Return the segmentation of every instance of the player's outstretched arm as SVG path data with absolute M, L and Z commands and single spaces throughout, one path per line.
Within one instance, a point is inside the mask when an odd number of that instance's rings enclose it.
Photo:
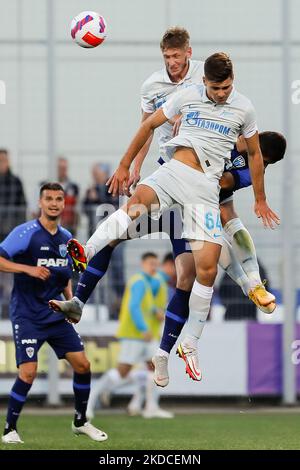
M 269 227 L 273 229 L 275 224 L 279 224 L 280 220 L 276 213 L 271 210 L 266 201 L 266 198 L 264 186 L 264 169 L 263 160 L 259 144 L 258 133 L 256 132 L 253 136 L 249 138 L 245 138 L 249 159 L 249 167 L 251 175 L 252 183 L 255 199 L 255 205 L 254 210 L 258 218 L 262 218 L 263 223 L 266 228 Z
M 146 157 L 149 151 L 153 138 L 154 133 L 152 132 L 146 143 L 143 146 L 139 152 L 134 160 L 133 168 L 131 171 L 128 183 L 128 189 L 126 195 L 129 196 L 131 195 L 130 191 L 131 185 L 133 190 L 134 190 L 140 179 L 140 176 L 141 168 Z M 154 113 L 147 113 L 143 111 L 142 112 L 142 118 L 141 123 L 142 123 Z
M 50 274 L 50 270 L 44 267 L 40 266 L 33 266 L 16 263 L 6 259 L 0 255 L 0 271 L 10 273 L 24 273 L 28 275 L 45 281 L 49 278 Z
M 162 109 L 159 109 L 143 122 L 134 138 L 131 142 L 128 149 L 121 160 L 119 166 L 107 183 L 109 187 L 109 193 L 112 193 L 114 197 L 118 194 L 122 195 L 128 190 L 129 170 L 131 164 L 143 146 L 147 141 L 155 129 L 167 121 L 167 119 Z

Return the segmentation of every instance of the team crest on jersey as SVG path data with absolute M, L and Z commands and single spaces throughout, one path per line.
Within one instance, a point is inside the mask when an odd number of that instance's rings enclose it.
M 232 163 L 235 168 L 241 168 L 245 166 L 246 165 L 245 158 L 241 155 L 240 155 L 234 159 Z
M 27 347 L 26 350 L 27 356 L 30 358 L 32 358 L 34 354 L 34 348 L 32 347 Z
M 67 245 L 65 244 L 60 244 L 59 247 L 59 252 L 62 257 L 66 257 L 67 253 Z

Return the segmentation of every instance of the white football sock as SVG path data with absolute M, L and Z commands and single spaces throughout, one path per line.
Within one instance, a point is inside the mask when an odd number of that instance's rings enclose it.
M 251 288 L 258 284 L 262 282 L 260 276 L 255 247 L 252 238 L 250 234 L 239 218 L 234 218 L 225 224 L 224 230 L 228 237 L 234 251 L 244 271 L 250 280 L 251 282 Z
M 230 244 L 227 239 L 223 237 L 223 243 L 219 260 L 219 264 L 225 271 L 230 277 L 230 278 L 240 286 L 244 294 L 247 295 L 251 287 L 250 281 L 248 277 L 242 268 L 240 263 L 236 257 L 234 252 Z
M 75 296 L 71 299 L 74 301 L 79 305 L 82 310 L 85 304 L 83 303 L 85 302 L 83 302 L 77 297 Z
M 88 261 L 96 254 L 112 241 L 120 239 L 125 235 L 129 226 L 132 222 L 131 218 L 128 215 L 123 209 L 119 209 L 111 215 L 102 223 L 99 226 L 87 242 L 85 246 L 85 251 Z
M 164 356 L 168 358 L 169 358 L 170 354 L 166 351 L 165 351 L 160 348 L 158 348 L 157 352 L 156 350 L 156 355 L 159 356 Z
M 190 311 L 188 320 L 186 324 L 186 334 L 183 342 L 183 346 L 196 348 L 198 340 L 201 336 L 202 332 L 204 328 L 209 311 L 213 292 L 213 287 L 208 287 L 201 284 L 196 280 L 195 281 L 191 293 L 189 304 L 189 311 Z

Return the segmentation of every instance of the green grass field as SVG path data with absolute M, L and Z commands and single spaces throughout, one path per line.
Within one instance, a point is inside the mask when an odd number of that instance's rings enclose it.
M 264 450 L 273 449 L 281 450 L 286 449 L 300 449 L 300 414 L 252 414 L 242 413 L 240 414 L 215 414 L 181 415 L 171 420 L 155 419 L 148 420 L 137 417 L 132 418 L 122 415 L 106 415 L 95 419 L 93 423 L 107 432 L 109 436 L 108 441 L 101 443 L 93 442 L 84 436 L 76 437 L 70 431 L 70 416 L 35 416 L 25 415 L 20 419 L 19 432 L 26 444 L 20 445 L 4 445 L 0 442 L 0 450 L 7 449 L 98 449 L 107 450 L 114 449 L 165 450 L 244 449 L 260 449 Z

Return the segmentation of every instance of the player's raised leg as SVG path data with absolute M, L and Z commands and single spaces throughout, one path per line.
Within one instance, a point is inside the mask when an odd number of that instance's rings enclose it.
M 276 307 L 275 300 L 275 296 L 266 290 L 263 282 L 260 276 L 255 246 L 251 236 L 249 232 L 243 224 L 236 213 L 233 206 L 233 202 L 230 201 L 225 204 L 221 204 L 220 208 L 223 227 L 224 231 L 230 242 L 236 257 L 242 268 L 249 280 L 249 286 L 247 294 L 252 301 L 260 308 L 264 308 L 265 313 L 272 313 Z
M 253 290 L 252 285 L 252 281 L 248 277 L 242 268 L 240 263 L 231 245 L 227 240 L 228 239 L 223 238 L 223 244 L 219 261 L 219 265 L 223 268 L 233 281 L 237 283 L 241 288 L 244 294 L 249 297 L 257 306 L 261 311 L 268 314 L 272 313 L 276 309 L 276 304 L 274 300 L 267 305 L 262 305 L 255 296 L 250 297 Z
M 108 245 L 93 257 L 87 268 L 80 277 L 73 298 L 70 300 L 62 301 L 54 299 L 49 302 L 50 307 L 54 310 L 65 314 L 70 319 L 76 323 L 80 320 L 84 306 L 91 295 L 97 284 L 104 276 L 106 274 L 114 248 L 118 244 L 116 243 Z
M 69 240 L 68 245 L 68 252 L 72 258 L 75 270 L 78 264 L 82 265 L 82 271 L 86 268 L 87 263 L 100 251 L 109 244 L 117 240 L 127 239 L 127 231 L 132 221 L 144 213 L 148 212 L 152 204 L 159 204 L 157 197 L 154 191 L 147 186 L 139 185 L 133 196 L 128 201 L 124 206 L 112 214 L 96 229 L 94 233 L 87 242 L 85 246 L 81 245 L 77 240 L 73 239 Z
M 154 190 L 148 186 L 140 184 L 134 194 L 123 207 L 110 216 L 100 225 L 84 247 L 80 245 L 84 252 L 89 264 L 92 263 L 91 270 L 88 272 L 94 273 L 98 271 L 95 276 L 99 278 L 92 281 L 95 286 L 98 281 L 100 276 L 99 267 L 100 258 L 94 259 L 95 255 L 106 248 L 110 244 L 116 245 L 118 241 L 127 240 L 127 230 L 133 221 L 143 214 L 148 212 L 154 206 L 159 206 L 159 202 L 156 194 Z M 84 302 L 75 295 L 76 299 L 74 298 L 70 301 L 63 301 L 51 300 L 49 303 L 50 307 L 57 311 L 59 311 L 74 323 L 77 323 L 81 318 Z M 104 269 L 107 269 L 111 255 L 111 248 L 104 252 Z M 74 257 L 72 256 L 73 262 L 74 264 Z M 103 275 L 106 273 L 103 270 Z

